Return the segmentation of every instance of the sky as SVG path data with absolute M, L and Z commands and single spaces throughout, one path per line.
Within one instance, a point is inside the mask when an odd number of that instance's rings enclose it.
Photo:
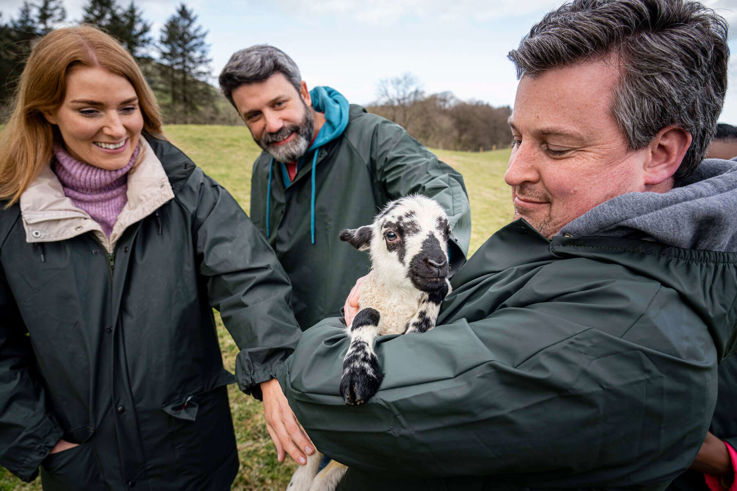
M 380 81 L 410 73 L 417 79 L 426 95 L 450 90 L 460 100 L 486 102 L 494 106 L 513 106 L 517 82 L 514 66 L 505 56 L 545 13 L 561 4 L 562 0 L 365 0 L 187 0 L 186 4 L 198 17 L 198 22 L 207 32 L 206 41 L 210 47 L 212 82 L 216 83 L 217 76 L 233 52 L 254 44 L 265 43 L 280 47 L 296 61 L 308 86 L 329 85 L 344 94 L 351 103 L 367 104 L 376 100 Z M 720 121 L 737 125 L 737 0 L 702 0 L 705 4 L 724 16 L 730 24 L 730 49 L 734 54 L 729 70 L 729 88 Z M 153 38 L 158 39 L 161 27 L 175 12 L 179 2 L 175 0 L 135 0 L 145 19 L 153 24 Z M 4 21 L 16 17 L 23 0 L 0 0 L 0 11 Z M 68 22 L 79 20 L 87 0 L 65 0 Z M 127 5 L 129 0 L 118 0 L 118 4 Z

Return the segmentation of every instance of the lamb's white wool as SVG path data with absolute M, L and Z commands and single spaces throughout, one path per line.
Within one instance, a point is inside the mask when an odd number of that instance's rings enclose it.
M 449 227 L 445 212 L 434 200 L 420 195 L 414 195 L 389 203 L 370 226 L 371 233 L 368 247 L 371 255 L 372 269 L 361 286 L 359 303 L 360 309 L 373 308 L 381 314 L 378 334 L 399 334 L 415 330 L 425 331 L 434 326 L 434 316 L 431 324 L 420 328 L 407 324 L 424 311 L 423 306 L 434 303 L 429 301 L 431 295 L 443 297 L 431 299 L 438 305 L 451 289 L 448 280 L 447 246 Z M 400 241 L 394 243 L 390 242 L 391 234 L 398 236 Z
M 386 334 L 402 334 L 415 331 L 424 332 L 434 327 L 441 302 L 451 289 L 448 279 L 447 243 L 450 231 L 446 213 L 436 202 L 423 196 L 413 195 L 389 203 L 372 224 L 341 232 L 340 238 L 360 250 L 370 250 L 372 268 L 360 286 L 359 311 L 346 330 L 351 342 L 344 359 L 340 391 L 347 405 L 357 405 L 365 403 L 377 392 L 383 377 L 373 346 L 376 336 Z M 333 461 L 315 477 L 321 454 L 317 453 L 308 457 L 308 464 L 297 469 L 288 487 L 288 491 L 333 490 L 348 468 Z

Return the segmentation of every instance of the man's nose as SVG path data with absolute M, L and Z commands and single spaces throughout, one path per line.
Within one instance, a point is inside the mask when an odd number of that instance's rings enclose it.
M 505 182 L 510 186 L 516 186 L 526 182 L 534 182 L 538 180 L 539 176 L 537 167 L 540 157 L 531 145 L 522 141 L 517 147 L 513 149 L 508 162 L 508 166 L 504 176 Z
M 266 113 L 265 116 L 265 124 L 266 122 L 265 130 L 269 133 L 274 133 L 280 130 L 283 126 L 283 121 L 279 116 L 274 113 Z

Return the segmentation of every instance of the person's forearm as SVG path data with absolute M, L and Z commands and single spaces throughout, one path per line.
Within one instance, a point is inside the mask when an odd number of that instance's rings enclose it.
M 709 432 L 706 437 L 691 467 L 692 470 L 700 472 L 704 474 L 705 482 L 711 491 L 719 491 L 726 490 L 735 491 L 735 463 L 737 460 L 737 452 L 728 444 Z
M 733 471 L 729 453 L 727 448 L 723 442 L 709 431 L 691 467 L 692 470 L 706 474 L 717 476 L 727 476 L 731 475 Z

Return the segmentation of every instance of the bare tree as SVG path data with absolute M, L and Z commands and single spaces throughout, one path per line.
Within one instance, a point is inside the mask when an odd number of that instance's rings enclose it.
M 418 78 L 409 72 L 405 73 L 397 77 L 380 80 L 377 86 L 378 105 L 386 106 L 388 118 L 406 128 L 412 124 L 414 118 L 412 108 L 415 103 L 422 100 L 424 97 L 422 86 Z

